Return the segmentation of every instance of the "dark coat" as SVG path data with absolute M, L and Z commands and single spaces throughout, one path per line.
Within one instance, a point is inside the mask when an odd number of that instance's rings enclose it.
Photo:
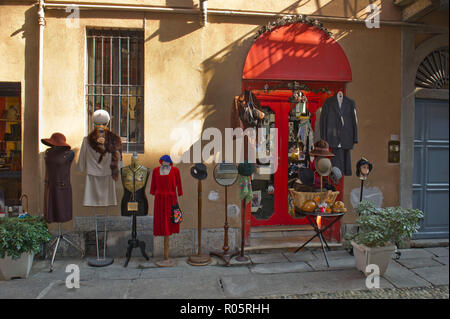
M 72 220 L 72 192 L 70 178 L 70 169 L 74 156 L 74 152 L 66 148 L 52 147 L 45 152 L 46 176 L 45 181 L 44 204 L 44 212 L 45 220 L 49 223 L 55 222 L 62 223 Z
M 354 144 L 358 142 L 357 129 L 357 125 L 355 103 L 353 100 L 345 96 L 344 96 L 341 108 L 340 110 L 336 94 L 335 95 L 325 100 L 321 110 L 320 121 L 320 135 L 322 139 L 328 142 L 330 148 L 337 148 L 341 144 L 341 149 L 352 149 Z M 344 121 L 344 125 L 342 124 L 341 115 Z

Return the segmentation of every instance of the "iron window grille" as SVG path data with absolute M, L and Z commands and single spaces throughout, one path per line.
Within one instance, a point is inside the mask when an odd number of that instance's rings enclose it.
M 144 153 L 144 31 L 118 30 L 87 29 L 87 49 L 88 71 L 86 79 L 86 104 L 88 108 L 88 123 L 89 131 L 93 130 L 92 114 L 99 109 L 105 109 L 110 114 L 111 118 L 109 129 L 120 136 L 122 140 L 124 152 Z

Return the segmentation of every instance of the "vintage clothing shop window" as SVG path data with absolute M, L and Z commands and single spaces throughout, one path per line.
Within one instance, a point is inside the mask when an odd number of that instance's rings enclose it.
M 93 129 L 92 114 L 98 109 L 105 109 L 111 116 L 109 127 L 112 131 L 121 137 L 124 152 L 144 153 L 144 31 L 121 30 L 87 29 L 87 48 L 88 70 L 86 88 L 86 104 L 88 108 L 89 131 Z

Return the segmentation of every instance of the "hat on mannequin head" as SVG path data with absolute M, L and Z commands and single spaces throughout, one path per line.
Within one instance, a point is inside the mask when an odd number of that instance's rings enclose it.
M 108 124 L 110 120 L 110 116 L 108 112 L 104 110 L 96 110 L 93 115 L 93 121 L 95 125 L 108 125 Z

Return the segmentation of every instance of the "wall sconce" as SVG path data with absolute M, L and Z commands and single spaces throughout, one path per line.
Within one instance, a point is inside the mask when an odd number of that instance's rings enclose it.
M 391 135 L 390 141 L 388 143 L 388 162 L 391 163 L 399 163 L 400 159 L 400 143 L 398 135 Z

